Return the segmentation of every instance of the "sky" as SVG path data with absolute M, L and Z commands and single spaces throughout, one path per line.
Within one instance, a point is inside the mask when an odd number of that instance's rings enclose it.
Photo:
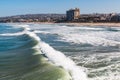
M 0 17 L 7 16 L 17 15 L 26 14 L 31 14 L 48 13 L 56 13 L 65 14 L 66 12 L 66 10 L 73 8 L 80 8 L 81 12 L 81 14 L 98 13 L 120 13 L 120 0 L 0 0 Z

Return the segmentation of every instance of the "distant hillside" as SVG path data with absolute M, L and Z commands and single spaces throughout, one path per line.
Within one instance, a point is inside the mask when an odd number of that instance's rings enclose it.
M 12 16 L 4 17 L 0 17 L 0 22 L 43 22 L 50 21 L 50 22 L 59 20 L 64 19 L 65 19 L 66 15 L 64 14 L 28 14 L 24 15 L 20 15 Z

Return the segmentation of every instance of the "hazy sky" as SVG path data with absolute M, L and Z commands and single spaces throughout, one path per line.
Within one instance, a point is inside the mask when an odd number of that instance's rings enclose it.
M 65 13 L 65 11 L 71 8 L 73 8 L 77 7 L 81 9 L 81 13 L 83 14 L 86 13 L 113 13 L 115 12 L 120 13 L 120 0 L 0 0 L 0 16 L 9 16 L 13 15 L 26 14 L 30 14 L 45 13 Z

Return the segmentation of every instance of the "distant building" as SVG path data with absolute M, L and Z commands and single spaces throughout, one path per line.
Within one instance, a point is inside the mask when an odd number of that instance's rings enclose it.
M 78 8 L 74 8 L 76 9 L 71 9 L 66 12 L 67 20 L 70 21 L 74 20 L 79 19 L 80 15 L 80 9 Z
M 120 22 L 120 14 L 115 14 L 117 15 L 113 15 L 111 18 L 111 21 L 114 22 Z

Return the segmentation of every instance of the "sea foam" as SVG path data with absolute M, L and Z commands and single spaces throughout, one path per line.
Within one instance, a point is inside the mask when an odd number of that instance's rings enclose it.
M 26 31 L 26 35 L 27 34 L 37 40 L 37 41 L 40 43 L 36 46 L 40 48 L 41 52 L 43 52 L 51 62 L 58 66 L 61 66 L 62 67 L 70 73 L 73 79 L 74 80 L 87 80 L 87 77 L 82 67 L 81 68 L 76 65 L 72 60 L 65 56 L 62 52 L 58 51 L 53 48 L 48 44 L 42 41 L 41 40 L 34 32 L 30 32 L 29 30 L 30 30 L 29 26 L 24 25 L 26 26 L 23 25 L 21 26 L 27 30 L 29 31 Z
M 107 32 L 106 28 L 99 27 L 95 28 L 97 27 L 93 28 L 89 27 L 70 27 L 66 26 L 52 27 L 48 27 L 44 26 L 44 27 L 41 28 L 41 26 L 39 30 L 38 31 L 36 26 L 36 30 L 35 33 L 48 34 L 57 34 L 58 36 L 58 41 L 69 42 L 69 43 L 82 44 L 89 44 L 95 46 L 120 46 L 120 42 L 119 35 L 120 33 L 118 32 L 111 32 L 108 30 Z M 52 28 L 48 30 L 43 30 L 47 28 Z M 116 29 L 117 31 L 117 28 Z

